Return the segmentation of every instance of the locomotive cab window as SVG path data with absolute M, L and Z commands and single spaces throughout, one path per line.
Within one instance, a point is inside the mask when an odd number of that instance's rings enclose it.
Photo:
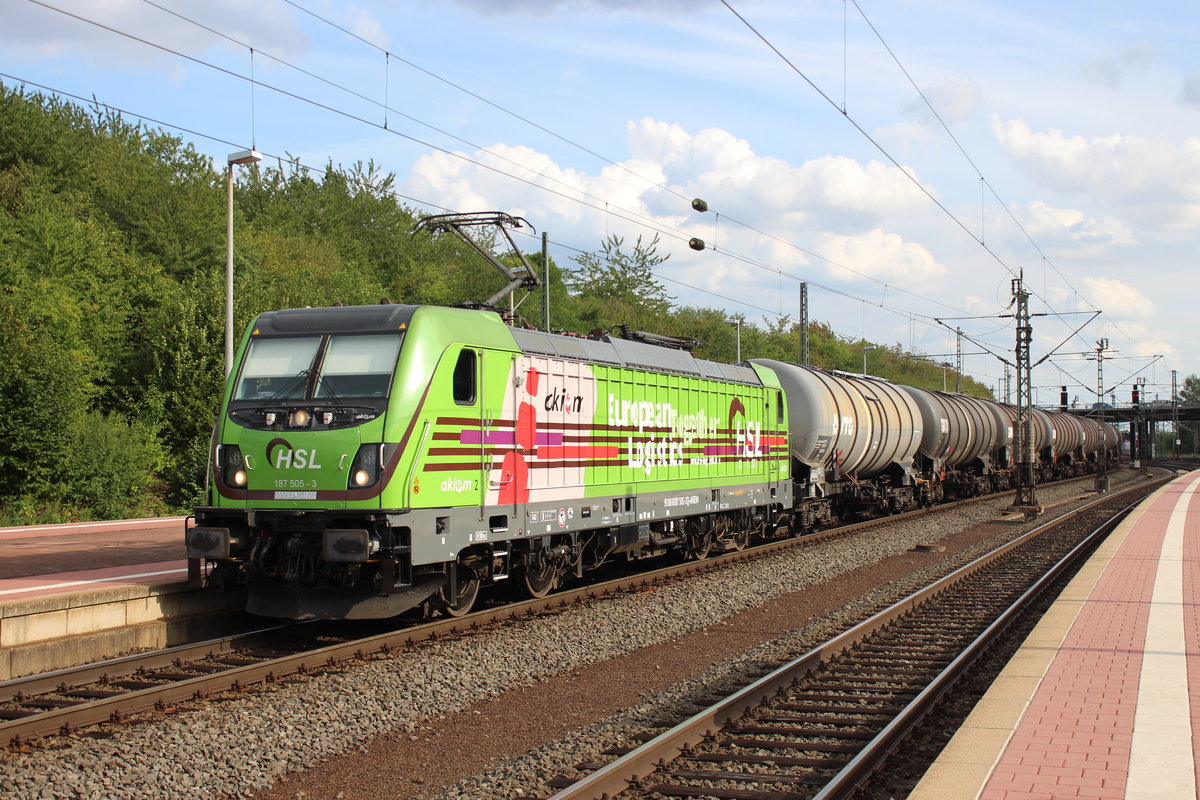
M 315 397 L 320 398 L 371 397 L 387 397 L 402 337 L 395 334 L 376 335 L 353 335 L 331 336 L 328 343 L 316 387 Z
M 260 399 L 281 400 L 302 398 L 305 392 L 308 374 L 321 341 L 319 337 L 253 339 L 250 343 L 233 399 Z
M 461 405 L 474 405 L 476 394 L 476 351 L 465 347 L 459 354 L 453 373 L 453 398 L 455 403 Z
M 326 400 L 353 398 L 387 398 L 402 339 L 401 334 L 386 334 L 253 338 L 242 365 L 233 399 L 278 401 L 316 398 Z

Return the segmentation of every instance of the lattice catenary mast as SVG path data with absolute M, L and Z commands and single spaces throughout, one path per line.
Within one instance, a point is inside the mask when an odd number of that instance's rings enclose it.
M 1034 448 L 1031 399 L 1032 393 L 1030 348 L 1032 340 L 1032 331 L 1029 308 L 1029 292 L 1023 288 L 1023 272 L 1012 283 L 1012 289 L 1016 304 L 1016 351 L 1017 405 L 1016 492 L 1014 508 L 1035 512 L 1039 509 L 1034 482 L 1033 469 Z

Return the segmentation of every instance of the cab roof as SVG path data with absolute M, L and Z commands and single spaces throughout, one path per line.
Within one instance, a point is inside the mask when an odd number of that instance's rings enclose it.
M 414 313 L 419 306 L 402 304 L 381 304 L 366 306 L 340 306 L 277 310 L 261 314 L 255 322 L 253 334 L 265 336 L 310 333 L 371 333 L 392 332 L 407 329 Z

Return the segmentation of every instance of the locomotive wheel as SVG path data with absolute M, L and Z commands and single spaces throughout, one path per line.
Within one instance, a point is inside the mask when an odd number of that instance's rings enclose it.
M 557 583 L 560 572 L 550 560 L 545 558 L 538 558 L 536 565 L 532 566 L 527 562 L 520 574 L 522 590 L 531 598 L 538 599 L 547 596 Z
M 709 555 L 713 546 L 714 540 L 712 533 L 698 533 L 687 535 L 686 555 L 690 558 L 700 561 L 706 559 Z
M 749 542 L 751 532 L 747 530 L 739 530 L 731 533 L 727 539 L 727 549 L 732 552 L 738 552 L 746 548 Z
M 470 612 L 478 596 L 481 582 L 474 572 L 460 567 L 457 582 L 457 595 L 452 599 L 449 595 L 449 586 L 444 586 L 438 593 L 438 604 L 443 612 L 450 617 L 462 617 Z

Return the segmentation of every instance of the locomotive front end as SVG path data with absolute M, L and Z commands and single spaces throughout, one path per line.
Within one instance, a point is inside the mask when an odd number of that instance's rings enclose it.
M 428 592 L 413 591 L 404 528 L 388 524 L 386 491 L 403 449 L 399 438 L 388 425 L 389 415 L 404 418 L 403 411 L 390 411 L 397 366 L 415 306 L 384 305 L 368 307 L 285 310 L 260 315 L 247 335 L 230 380 L 211 455 L 208 506 L 196 509 L 196 524 L 186 532 L 188 557 L 211 565 L 208 582 L 217 588 L 245 583 L 250 613 L 289 618 L 383 616 L 398 613 L 421 601 Z

